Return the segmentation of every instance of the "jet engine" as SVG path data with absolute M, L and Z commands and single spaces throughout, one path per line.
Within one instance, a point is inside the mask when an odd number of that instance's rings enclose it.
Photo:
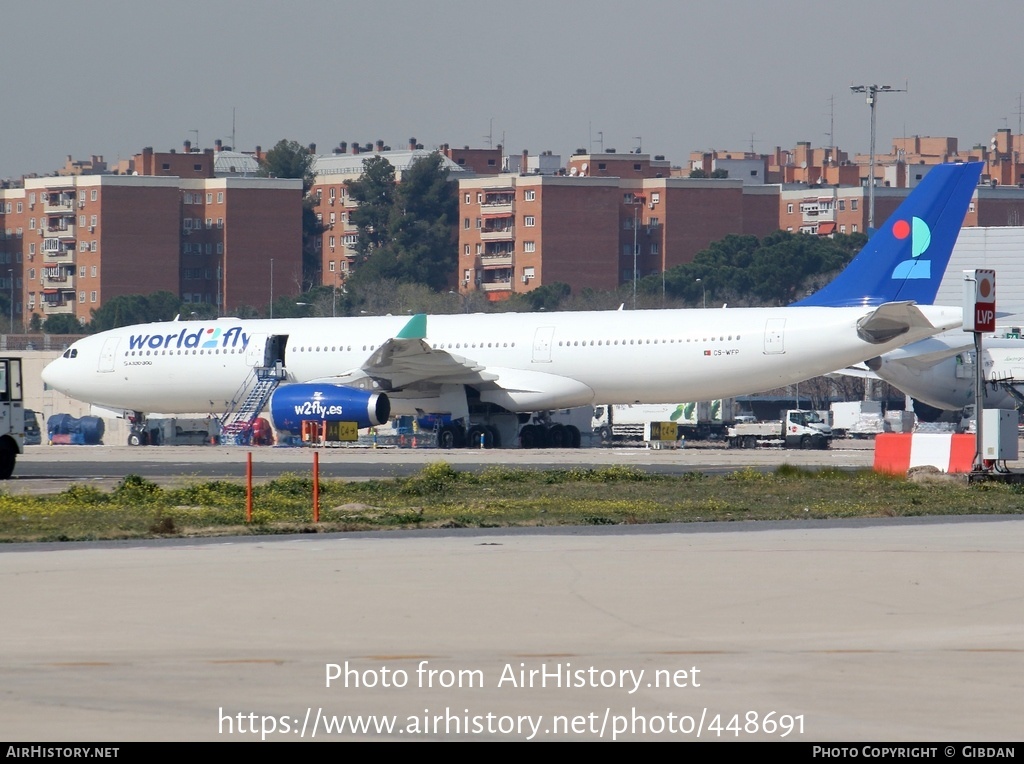
M 302 421 L 341 422 L 355 422 L 360 429 L 378 425 L 389 421 L 391 407 L 388 397 L 382 393 L 373 393 L 333 384 L 306 384 L 284 385 L 275 390 L 270 400 L 270 412 L 276 429 L 300 434 Z

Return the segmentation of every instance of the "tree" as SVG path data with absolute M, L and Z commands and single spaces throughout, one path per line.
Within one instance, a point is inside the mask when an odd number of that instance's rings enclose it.
M 281 139 L 259 162 L 260 166 L 259 173 L 262 177 L 302 179 L 303 183 L 303 196 L 307 195 L 312 187 L 314 181 L 313 164 L 315 158 L 311 151 L 297 142 Z
M 371 256 L 390 242 L 390 224 L 395 205 L 397 183 L 394 168 L 388 160 L 381 156 L 374 156 L 363 161 L 363 173 L 357 180 L 347 182 L 350 197 L 360 205 L 350 213 L 349 221 L 357 227 L 357 237 L 355 262 L 356 270 L 367 262 Z
M 421 283 L 435 290 L 445 290 L 458 263 L 456 230 L 457 190 L 449 179 L 441 154 L 435 153 L 415 161 L 405 170 L 401 184 L 396 182 L 394 169 L 384 157 L 374 157 L 364 161 L 364 173 L 359 179 L 348 184 L 351 197 L 361 204 L 349 217 L 358 229 L 355 271 L 349 282 L 352 289 L 358 292 L 372 282 L 387 279 L 400 283 Z
M 71 334 L 79 334 L 86 333 L 87 329 L 71 314 L 58 314 L 48 316 L 41 326 L 42 331 L 47 334 L 60 334 L 64 335 Z
M 260 161 L 259 175 L 267 177 L 301 179 L 303 186 L 302 219 L 303 289 L 309 289 L 318 279 L 321 263 L 315 244 L 322 236 L 325 227 L 317 220 L 314 208 L 316 201 L 310 194 L 315 178 L 313 168 L 315 157 L 309 148 L 303 146 L 297 142 L 281 139 Z
M 92 319 L 89 328 L 93 333 L 134 324 L 171 320 L 183 310 L 181 300 L 175 295 L 167 291 L 161 291 L 148 295 L 120 295 L 105 301 L 101 307 L 91 311 Z

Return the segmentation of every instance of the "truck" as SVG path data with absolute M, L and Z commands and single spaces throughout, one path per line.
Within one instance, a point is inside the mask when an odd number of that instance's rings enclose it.
M 727 443 L 730 448 L 748 448 L 771 447 L 814 449 L 826 449 L 830 447 L 832 438 L 832 430 L 817 411 L 806 410 L 784 410 L 778 421 L 738 423 L 729 428 Z
M 727 436 L 729 427 L 736 422 L 736 405 L 733 398 L 708 401 L 668 404 L 628 404 L 600 405 L 595 407 L 592 429 L 595 436 L 603 444 L 631 441 L 651 441 L 650 424 L 657 422 L 674 422 L 677 426 L 677 440 L 696 440 L 723 439 Z
M 0 358 L 0 479 L 6 480 L 12 476 L 18 456 L 24 453 L 25 430 L 22 377 L 22 360 L 18 358 Z
M 872 438 L 876 435 L 886 431 L 886 422 L 883 416 L 881 401 L 853 401 L 851 402 L 836 402 L 831 405 L 831 423 L 835 437 L 866 438 Z

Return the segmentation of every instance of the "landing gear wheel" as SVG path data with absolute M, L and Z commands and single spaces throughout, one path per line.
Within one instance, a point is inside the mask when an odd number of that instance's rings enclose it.
M 482 447 L 486 449 L 493 448 L 494 444 L 493 435 L 489 428 L 483 425 L 474 425 L 469 429 L 466 440 L 466 446 L 470 448 L 480 448 Z
M 548 447 L 553 448 L 566 448 L 566 429 L 564 425 L 558 424 L 554 424 L 549 427 L 547 431 Z
M 460 437 L 461 433 L 457 427 L 453 425 L 445 425 L 439 430 L 437 441 L 438 448 L 445 449 L 451 449 L 459 447 L 458 444 L 461 439 Z
M 494 425 L 486 425 L 486 429 L 490 434 L 491 438 L 492 448 L 501 448 L 501 438 L 499 430 Z
M 565 429 L 566 435 L 566 446 L 570 448 L 577 449 L 581 447 L 581 434 L 578 428 L 572 425 L 568 425 Z

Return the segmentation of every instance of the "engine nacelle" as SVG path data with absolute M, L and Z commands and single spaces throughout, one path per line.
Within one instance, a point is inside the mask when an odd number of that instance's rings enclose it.
M 270 409 L 275 429 L 299 434 L 302 421 L 355 422 L 360 429 L 375 426 L 387 422 L 390 416 L 390 401 L 384 393 L 372 393 L 353 388 L 330 384 L 290 384 L 279 387 L 270 398 Z

